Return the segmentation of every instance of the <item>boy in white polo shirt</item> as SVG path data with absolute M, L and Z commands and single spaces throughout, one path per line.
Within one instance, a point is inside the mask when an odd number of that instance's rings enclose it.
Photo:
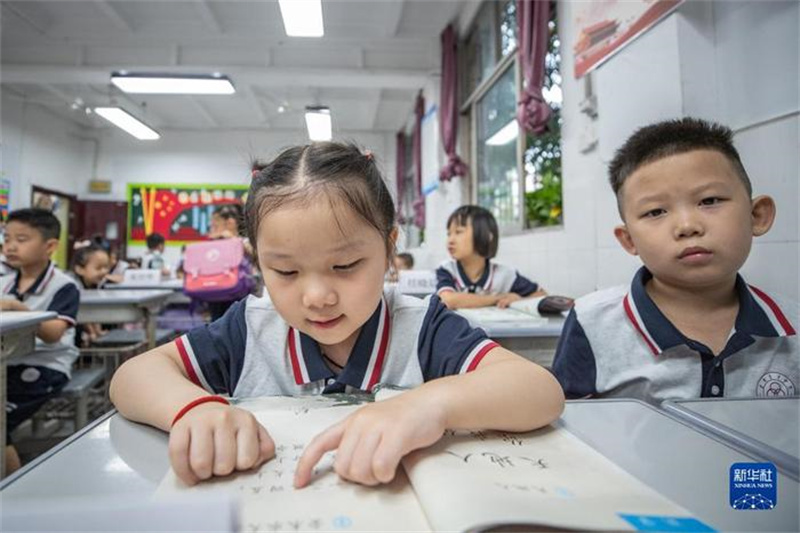
M 798 304 L 783 301 L 747 284 L 738 273 L 749 254 L 753 237 L 767 233 L 775 217 L 775 203 L 769 196 L 752 197 L 752 186 L 732 141 L 732 133 L 728 128 L 696 119 L 686 118 L 650 125 L 635 132 L 617 152 L 608 169 L 623 223 L 615 229 L 615 236 L 626 251 L 641 258 L 644 264 L 630 285 L 607 289 L 579 298 L 566 322 L 552 367 L 568 398 L 595 397 L 633 397 L 654 403 L 673 398 L 797 396 L 800 383 L 800 351 L 797 338 Z
M 44 322 L 38 326 L 34 351 L 26 356 L 12 359 L 7 362 L 7 403 L 4 407 L 7 413 L 7 438 L 16 427 L 29 418 L 49 399 L 57 394 L 69 381 L 72 365 L 79 353 L 75 345 L 75 328 L 80 296 L 74 280 L 56 268 L 50 258 L 59 245 L 60 223 L 53 213 L 43 209 L 31 208 L 10 212 L 6 225 L 5 248 L 7 261 L 15 269 L 11 274 L 0 277 L 0 309 L 3 313 L 18 311 L 54 311 L 57 317 Z M 5 453 L 7 474 L 21 466 L 14 446 L 7 446 Z

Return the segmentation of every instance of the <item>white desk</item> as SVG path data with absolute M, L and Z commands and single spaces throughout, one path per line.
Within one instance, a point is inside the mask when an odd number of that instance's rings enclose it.
M 575 434 L 622 468 L 695 514 L 701 520 L 721 531 L 798 531 L 798 483 L 781 475 L 778 481 L 778 506 L 772 511 L 738 511 L 730 508 L 728 502 L 728 478 L 730 465 L 735 462 L 748 462 L 752 458 L 681 423 L 658 409 L 634 400 L 591 400 L 568 402 L 566 412 L 558 424 Z M 117 414 L 110 413 L 0 483 L 0 498 L 4 504 L 35 498 L 44 499 L 71 496 L 89 499 L 112 495 L 145 499 L 152 495 L 168 470 L 167 435 L 149 427 L 129 422 Z
M 768 511 L 739 511 L 729 507 L 729 469 L 734 462 L 751 462 L 759 460 L 742 452 L 724 442 L 705 435 L 656 408 L 636 400 L 577 400 L 567 402 L 567 409 L 559 424 L 580 438 L 623 469 L 693 513 L 700 519 L 720 531 L 798 531 L 800 527 L 798 515 L 798 482 L 778 473 L 778 502 L 775 509 Z
M 716 436 L 752 455 L 775 464 L 777 468 L 797 481 L 800 473 L 800 398 L 750 398 L 732 399 L 716 398 L 668 401 L 664 402 L 661 407 L 695 427 L 700 431 Z
M 33 351 L 35 347 L 36 330 L 39 324 L 56 317 L 56 313 L 51 311 L 41 312 L 37 311 L 29 312 L 0 312 L 0 436 L 0 443 L 5 451 L 6 439 L 6 402 L 7 394 L 6 371 L 6 362 L 8 358 L 25 356 Z M 3 460 L 0 464 L 0 478 L 4 477 L 4 470 L 5 464 Z
M 173 291 L 165 304 L 187 304 L 191 302 L 191 298 L 183 294 L 183 279 L 170 279 L 155 283 L 138 283 L 134 284 L 130 283 L 109 283 L 103 286 L 103 289 L 108 290 L 166 290 Z
M 469 316 L 467 318 L 472 326 L 483 329 L 488 336 L 504 347 L 527 358 L 541 365 L 550 368 L 565 320 L 563 317 L 543 317 L 541 321 L 527 319 L 524 313 L 513 310 L 508 310 L 509 320 L 494 319 L 490 320 L 479 320 Z M 504 310 L 493 308 L 491 310 L 499 318 Z M 471 311 L 460 310 L 456 312 L 466 316 Z M 516 320 L 512 317 L 521 317 Z
M 156 325 L 156 316 L 172 292 L 167 290 L 119 290 L 115 291 L 97 290 L 82 290 L 78 319 L 78 323 L 113 323 L 111 324 L 145 321 L 149 349 L 155 348 L 156 343 L 155 333 Z

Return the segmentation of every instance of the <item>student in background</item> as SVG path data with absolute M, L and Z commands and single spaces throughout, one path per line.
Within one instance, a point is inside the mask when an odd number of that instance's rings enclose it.
M 146 243 L 149 251 L 141 258 L 142 263 L 140 268 L 147 269 L 161 270 L 162 276 L 170 276 L 170 270 L 166 264 L 163 255 L 165 247 L 165 239 L 160 233 L 152 233 L 146 237 Z
M 241 239 L 245 252 L 245 257 L 249 262 L 252 258 L 252 250 L 246 238 L 242 237 L 244 226 L 244 217 L 242 205 L 234 203 L 235 204 L 225 204 L 216 208 L 211 218 L 210 230 L 208 236 L 210 240 L 218 239 L 237 238 Z M 208 308 L 211 316 L 211 320 L 214 321 L 222 317 L 225 313 L 236 300 L 213 302 L 208 302 Z
M 665 400 L 704 397 L 772 397 L 797 395 L 800 385 L 800 349 L 796 334 L 798 307 L 747 284 L 738 272 L 749 255 L 753 237 L 765 234 L 772 225 L 777 208 L 769 196 L 752 196 L 752 185 L 732 141 L 731 129 L 689 117 L 650 125 L 635 132 L 616 153 L 608 170 L 623 224 L 615 228 L 615 235 L 626 252 L 641 257 L 643 264 L 630 285 L 607 289 L 580 298 L 566 321 L 552 367 L 569 397 L 633 397 L 655 403 Z
M 388 281 L 393 282 L 397 282 L 399 278 L 399 272 L 405 270 L 412 270 L 414 266 L 414 258 L 412 254 L 405 252 L 395 254 L 393 258 L 393 267 L 388 272 Z
M 26 356 L 8 360 L 7 373 L 6 434 L 7 440 L 13 430 L 32 415 L 49 399 L 58 393 L 69 380 L 73 363 L 79 354 L 74 342 L 76 320 L 79 304 L 79 291 L 74 281 L 55 267 L 50 258 L 58 247 L 60 228 L 59 220 L 49 211 L 34 208 L 12 211 L 8 217 L 5 242 L 6 259 L 16 271 L 0 278 L 0 308 L 2 312 L 27 311 L 56 311 L 57 317 L 38 325 L 34 352 Z M 5 451 L 6 473 L 14 472 L 21 465 L 14 446 L 7 446 Z
M 247 203 L 248 233 L 258 256 L 269 296 L 251 296 L 234 304 L 221 320 L 191 331 L 177 340 L 126 362 L 114 375 L 110 397 L 125 417 L 170 431 L 170 461 L 176 473 L 186 484 L 255 467 L 274 456 L 274 442 L 252 414 L 229 404 L 220 394 L 240 398 L 275 395 L 303 396 L 339 392 L 371 392 L 378 383 L 417 388 L 395 398 L 368 405 L 316 437 L 301 456 L 294 479 L 298 488 L 310 482 L 312 469 L 325 452 L 337 449 L 335 469 L 342 478 L 369 485 L 390 482 L 403 455 L 439 441 L 446 429 L 479 428 L 525 431 L 551 423 L 563 409 L 563 393 L 549 372 L 497 345 L 434 297 L 428 302 L 383 289 L 383 279 L 392 259 L 397 233 L 394 203 L 372 156 L 351 145 L 327 142 L 289 148 L 266 166 L 256 164 Z
M 100 289 L 106 283 L 110 265 L 110 258 L 107 249 L 95 241 L 86 241 L 73 252 L 72 269 L 72 275 L 81 289 Z M 106 333 L 99 323 L 90 323 L 76 326 L 76 338 L 79 346 L 87 346 Z
M 452 258 L 442 263 L 437 270 L 437 293 L 443 302 L 451 309 L 495 306 L 505 309 L 511 302 L 527 297 L 541 296 L 547 293 L 536 283 L 531 281 L 518 273 L 514 268 L 492 261 L 496 255 L 499 243 L 499 232 L 495 217 L 487 210 L 474 204 L 458 207 L 450 216 L 447 222 L 448 251 Z
M 119 257 L 118 249 L 111 247 L 109 250 L 109 258 L 110 262 L 109 269 L 109 273 L 106 278 L 110 283 L 121 283 L 124 279 L 124 272 L 133 265 Z

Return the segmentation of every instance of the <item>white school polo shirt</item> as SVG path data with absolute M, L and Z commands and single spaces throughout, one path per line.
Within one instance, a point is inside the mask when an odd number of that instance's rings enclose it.
M 631 285 L 607 289 L 579 298 L 565 323 L 553 363 L 553 371 L 570 399 L 588 396 L 638 398 L 655 404 L 667 399 L 686 399 L 702 397 L 760 397 L 797 396 L 800 391 L 800 347 L 796 333 L 799 315 L 797 304 L 782 302 L 747 284 L 737 275 L 736 286 L 740 306 L 734 328 L 723 351 L 716 358 L 708 347 L 683 335 L 662 313 L 646 292 L 645 284 L 653 276 L 643 266 L 637 273 Z
M 483 274 L 479 280 L 473 283 L 464 271 L 461 263 L 453 259 L 442 262 L 436 271 L 437 279 L 437 294 L 447 291 L 465 292 L 479 294 L 492 294 L 512 292 L 524 297 L 538 291 L 538 284 L 533 282 L 521 275 L 513 268 L 487 259 Z
M 4 297 L 13 297 L 25 304 L 32 311 L 53 311 L 57 313 L 57 317 L 71 325 L 65 331 L 59 341 L 54 343 L 46 343 L 36 336 L 34 352 L 26 356 L 9 360 L 8 365 L 21 364 L 46 367 L 63 373 L 70 377 L 72 365 L 80 353 L 75 345 L 75 328 L 80 298 L 79 290 L 73 279 L 57 268 L 53 262 L 49 262 L 48 266 L 26 292 L 20 294 L 18 289 L 19 275 L 17 271 L 0 278 L 0 286 Z
M 290 327 L 280 316 L 267 296 L 257 297 L 252 295 L 234 304 L 217 322 L 194 329 L 178 339 L 176 343 L 189 378 L 209 392 L 229 395 L 239 398 L 278 395 L 298 396 L 337 392 L 372 391 L 377 384 L 413 387 L 435 378 L 467 372 L 477 367 L 483 357 L 498 344 L 486 338 L 482 330 L 471 328 L 464 318 L 448 310 L 436 296 L 423 300 L 403 295 L 391 289 L 385 292 L 376 310 L 362 328 L 346 366 L 337 377 L 325 364 L 318 344 L 314 339 Z

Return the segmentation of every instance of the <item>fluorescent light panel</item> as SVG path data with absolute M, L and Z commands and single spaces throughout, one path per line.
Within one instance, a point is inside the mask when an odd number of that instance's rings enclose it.
M 149 73 L 137 73 L 115 72 L 110 79 L 112 83 L 126 93 L 149 94 L 162 94 L 227 95 L 235 93 L 235 89 L 227 76 L 219 75 L 180 75 Z
M 519 129 L 518 124 L 516 119 L 513 119 L 493 135 L 486 141 L 486 145 L 493 146 L 499 146 L 504 145 L 516 139 L 518 135 Z
M 99 107 L 94 109 L 97 114 L 121 129 L 140 140 L 156 140 L 161 137 L 157 132 L 122 109 L 118 107 Z
M 305 115 L 306 124 L 310 140 L 315 141 L 329 141 L 332 137 L 332 127 L 330 111 L 328 107 L 307 107 Z
M 286 33 L 288 36 L 297 37 L 322 37 L 324 33 L 323 19 L 322 15 L 321 0 L 279 0 L 280 9 Z

